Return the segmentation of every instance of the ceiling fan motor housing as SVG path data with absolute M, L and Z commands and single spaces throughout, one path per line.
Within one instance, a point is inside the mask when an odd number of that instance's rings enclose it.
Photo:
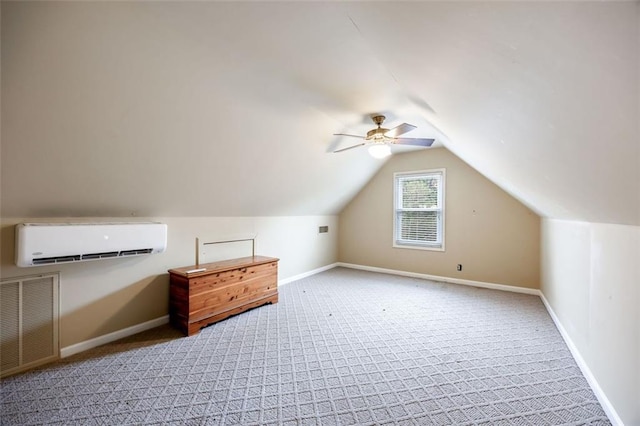
M 380 139 L 381 140 L 385 138 L 384 134 L 390 130 L 388 129 L 378 127 L 378 128 L 371 130 L 367 132 L 366 140 L 376 140 Z

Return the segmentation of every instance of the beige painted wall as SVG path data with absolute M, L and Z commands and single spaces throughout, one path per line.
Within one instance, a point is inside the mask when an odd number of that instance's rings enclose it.
M 640 425 L 640 316 L 638 308 L 640 304 L 640 227 L 630 226 L 544 219 L 542 223 L 542 266 L 541 289 L 563 327 L 608 399 L 625 425 Z
M 20 219 L 3 219 L 1 229 L 1 260 L 0 275 L 4 278 L 23 276 L 56 271 L 60 271 L 60 344 L 62 348 L 161 317 L 168 314 L 168 269 L 193 264 L 195 256 L 195 236 L 210 241 L 231 237 L 257 234 L 257 254 L 280 258 L 279 280 L 287 279 L 336 262 L 337 258 L 337 216 L 297 216 L 293 217 L 224 217 L 202 218 L 148 218 L 168 224 L 168 246 L 165 253 L 124 259 L 114 259 L 28 268 L 18 268 L 14 262 L 14 231 L 16 223 L 44 221 L 50 220 Z M 225 248 L 219 246 L 201 257 L 202 262 L 224 258 L 250 255 L 250 247 L 229 246 Z M 330 230 L 328 234 L 318 234 L 318 227 L 322 225 L 328 225 Z M 58 218 L 49 221 L 58 222 L 65 220 Z
M 539 288 L 539 240 L 540 220 L 538 216 L 474 170 L 446 149 L 441 148 L 394 155 L 340 214 L 339 254 L 338 259 L 343 262 L 455 278 L 531 288 Z M 426 170 L 437 168 L 446 168 L 445 233 L 445 252 L 392 248 L 393 214 L 393 172 Z M 456 264 L 464 265 L 461 273 L 456 270 Z

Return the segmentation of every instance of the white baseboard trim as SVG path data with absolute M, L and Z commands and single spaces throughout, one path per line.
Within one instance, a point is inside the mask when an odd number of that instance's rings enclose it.
M 94 348 L 98 346 L 112 342 L 122 338 L 166 324 L 169 322 L 169 316 L 165 314 L 165 316 L 110 333 L 89 340 L 65 347 L 60 349 L 60 357 L 63 358 Z
M 540 297 L 549 314 L 554 322 L 570 351 L 577 364 L 585 377 L 612 424 L 615 426 L 624 426 L 624 424 L 599 384 L 581 355 L 579 351 L 562 325 L 560 321 L 542 292 L 540 292 Z
M 339 265 L 337 263 L 333 263 L 313 270 L 284 279 L 278 281 L 278 285 L 282 285 L 286 284 L 308 277 L 330 269 L 334 268 Z
M 417 278 L 441 282 L 471 286 L 526 294 L 535 295 L 540 295 L 540 291 L 536 289 L 527 288 L 501 284 L 483 282 L 447 277 L 438 276 L 426 274 L 409 272 L 397 270 L 354 264 L 338 262 L 336 266 L 388 274 Z

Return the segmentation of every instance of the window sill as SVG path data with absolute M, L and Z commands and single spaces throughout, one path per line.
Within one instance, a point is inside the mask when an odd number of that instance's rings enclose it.
M 445 251 L 444 244 L 440 246 L 415 245 L 407 244 L 402 244 L 394 243 L 392 248 L 409 249 L 419 250 L 434 251 L 438 251 L 443 252 Z

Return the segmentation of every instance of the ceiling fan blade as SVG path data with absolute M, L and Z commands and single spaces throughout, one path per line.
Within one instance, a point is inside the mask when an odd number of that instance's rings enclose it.
M 342 136 L 353 137 L 362 139 L 366 139 L 365 138 L 364 136 L 356 135 L 346 134 L 340 133 L 338 134 L 332 134 L 335 136 Z
M 398 126 L 392 129 L 391 129 L 385 133 L 385 136 L 392 137 L 397 137 L 410 131 L 416 129 L 416 128 L 417 127 L 407 123 L 403 123 Z
M 368 144 L 364 142 L 359 144 L 344 148 L 333 151 L 335 153 L 337 153 L 348 150 L 362 146 L 366 145 Z
M 435 139 L 415 138 L 398 138 L 392 143 L 400 145 L 409 145 L 418 146 L 429 147 L 434 143 Z

